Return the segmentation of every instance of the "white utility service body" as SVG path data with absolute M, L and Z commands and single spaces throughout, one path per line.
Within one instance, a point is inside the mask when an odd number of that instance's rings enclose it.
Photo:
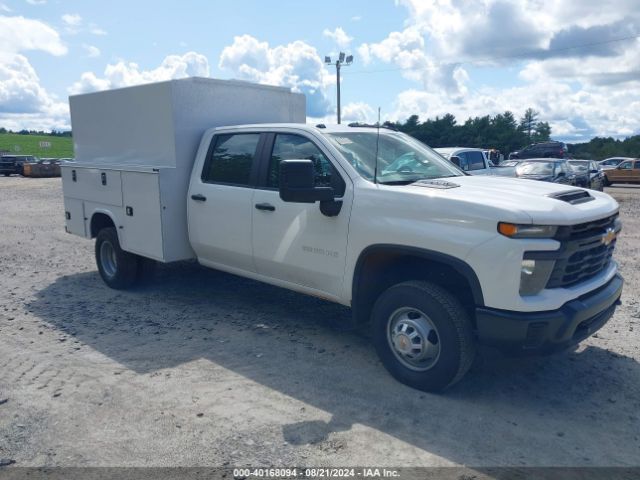
M 218 126 L 246 123 L 247 118 L 254 122 L 305 122 L 305 95 L 292 93 L 286 88 L 258 85 L 245 82 L 191 78 L 69 97 L 74 138 L 75 163 L 63 164 L 62 169 L 67 231 L 92 239 L 96 233 L 91 231 L 91 220 L 95 213 L 107 214 L 118 227 L 118 236 L 124 250 L 163 262 L 169 262 L 196 258 L 189 240 L 187 224 L 187 193 L 194 160 L 205 130 Z
M 305 97 L 282 88 L 206 79 L 188 79 L 72 97 L 70 101 L 77 162 L 62 166 L 67 232 L 96 239 L 96 259 L 101 278 L 112 288 L 125 288 L 138 280 L 148 259 L 167 262 L 196 258 L 201 264 L 351 306 L 355 325 L 370 322 L 375 346 L 385 367 L 400 381 L 424 390 L 440 390 L 460 380 L 471 364 L 477 343 L 519 354 L 548 353 L 572 346 L 599 329 L 612 317 L 624 286 L 612 256 L 620 226 L 617 203 L 607 194 L 554 184 L 494 176 L 468 176 L 432 149 L 404 134 L 380 127 L 305 125 Z

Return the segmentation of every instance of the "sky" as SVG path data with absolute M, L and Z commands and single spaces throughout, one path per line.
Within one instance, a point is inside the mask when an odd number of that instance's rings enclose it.
M 283 0 L 188 1 L 0 0 L 0 126 L 10 129 L 61 130 L 71 129 L 68 106 L 68 95 L 191 76 L 237 79 L 284 86 L 306 94 L 308 122 L 336 123 L 336 67 L 323 64 L 326 54 L 335 59 L 340 50 L 355 57 L 352 65 L 342 68 L 342 121 L 376 122 L 379 107 L 382 121 L 402 121 L 414 113 L 424 120 L 452 112 L 461 124 L 468 118 L 511 111 L 519 118 L 529 106 L 539 112 L 539 119 L 550 123 L 553 138 L 570 142 L 586 141 L 595 136 L 624 137 L 640 133 L 640 0 L 362 0 L 310 2 Z

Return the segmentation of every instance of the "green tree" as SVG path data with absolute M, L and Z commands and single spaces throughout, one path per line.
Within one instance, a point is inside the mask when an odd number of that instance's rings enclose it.
M 551 133 L 551 128 L 548 122 L 538 122 L 535 127 L 533 138 L 533 142 L 540 142 L 549 141 Z
M 533 134 L 537 125 L 539 113 L 531 108 L 528 108 L 523 116 L 520 121 L 520 129 L 526 134 L 528 142 L 531 143 Z

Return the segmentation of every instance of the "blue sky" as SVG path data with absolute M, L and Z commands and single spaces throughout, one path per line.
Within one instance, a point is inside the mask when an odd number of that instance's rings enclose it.
M 154 1 L 0 0 L 0 127 L 41 129 L 69 128 L 67 95 L 193 75 L 240 79 L 287 86 L 307 94 L 309 120 L 333 121 L 335 117 L 335 70 L 322 64 L 324 55 L 334 55 L 341 50 L 355 55 L 354 65 L 343 69 L 342 93 L 343 119 L 373 121 L 380 106 L 383 120 L 402 120 L 414 113 L 424 119 L 451 112 L 462 122 L 468 117 L 510 111 L 519 117 L 530 106 L 540 112 L 540 119 L 550 122 L 555 138 L 578 142 L 596 135 L 626 136 L 640 132 L 640 39 L 640 17 L 635 0 L 622 0 L 573 2 L 568 0 L 393 0 L 301 2 L 288 1 L 180 2 Z

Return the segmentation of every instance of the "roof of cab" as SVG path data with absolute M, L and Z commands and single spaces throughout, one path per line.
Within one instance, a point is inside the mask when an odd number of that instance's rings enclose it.
M 261 129 L 295 129 L 318 133 L 336 133 L 359 132 L 377 132 L 378 128 L 367 126 L 350 126 L 347 124 L 321 124 L 283 123 L 263 123 L 261 124 L 252 124 L 225 126 L 215 128 L 216 131 L 220 131 L 242 129 L 250 129 L 254 130 Z M 393 132 L 395 131 L 387 128 L 380 127 L 380 133 Z

